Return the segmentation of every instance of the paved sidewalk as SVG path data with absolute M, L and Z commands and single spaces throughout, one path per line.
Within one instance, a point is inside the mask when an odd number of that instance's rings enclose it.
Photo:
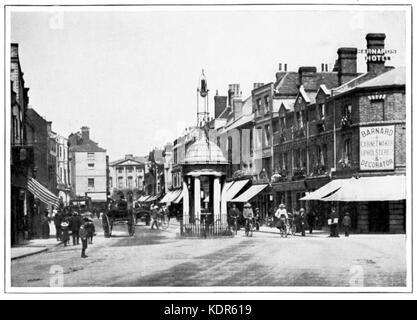
M 50 235 L 49 239 L 34 239 L 26 241 L 24 244 L 16 245 L 11 248 L 11 260 L 22 258 L 36 254 L 44 252 L 52 248 L 59 246 L 62 242 L 56 240 L 56 235 L 55 237 L 56 232 L 55 227 L 52 222 L 50 225 Z

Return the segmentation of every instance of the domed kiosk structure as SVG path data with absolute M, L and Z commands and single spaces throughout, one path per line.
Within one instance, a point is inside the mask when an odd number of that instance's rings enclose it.
M 191 145 L 187 148 L 184 160 L 181 164 L 183 175 L 183 216 L 181 226 L 181 235 L 186 236 L 195 236 L 200 237 L 228 235 L 227 220 L 227 215 L 225 211 L 225 205 L 222 201 L 222 193 L 225 183 L 226 171 L 228 163 L 219 147 L 214 143 L 209 140 L 207 135 L 201 129 L 199 138 Z

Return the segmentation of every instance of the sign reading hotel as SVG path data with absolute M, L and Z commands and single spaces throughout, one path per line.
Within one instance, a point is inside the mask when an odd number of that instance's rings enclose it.
M 360 130 L 360 170 L 394 170 L 394 145 L 395 129 L 393 124 L 389 126 L 383 126 L 361 127 Z

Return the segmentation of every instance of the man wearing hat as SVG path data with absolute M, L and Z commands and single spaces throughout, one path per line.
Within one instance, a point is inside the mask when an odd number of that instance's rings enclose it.
M 245 220 L 245 230 L 247 230 L 249 222 L 249 219 L 252 219 L 254 216 L 251 204 L 250 203 L 246 203 L 244 206 L 243 211 L 243 217 Z
M 88 246 L 88 234 L 89 236 L 88 229 L 89 217 L 84 217 L 82 224 L 80 227 L 79 232 L 79 237 L 81 238 L 82 246 L 81 258 L 85 258 L 89 257 L 85 254 L 85 252 Z
M 301 230 L 301 234 L 304 238 L 305 235 L 305 233 L 307 222 L 306 218 L 305 209 L 303 208 L 301 208 L 299 212 L 299 222 Z
M 350 230 L 351 226 L 351 222 L 350 213 L 348 212 L 346 212 L 344 217 L 342 221 L 343 229 L 344 227 L 345 237 L 349 237 Z

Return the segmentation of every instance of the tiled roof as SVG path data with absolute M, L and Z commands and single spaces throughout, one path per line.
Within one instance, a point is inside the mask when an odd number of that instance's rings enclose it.
M 277 81 L 274 88 L 277 94 L 284 95 L 297 95 L 300 83 L 299 82 L 299 72 L 287 72 L 283 73 L 281 72 L 276 74 Z M 338 84 L 338 76 L 337 72 L 318 72 L 314 74 L 314 78 L 316 86 L 315 90 L 319 89 L 320 85 L 324 85 L 328 88 L 335 88 Z
M 287 111 L 293 111 L 294 109 L 294 107 L 295 99 L 273 99 L 273 111 L 274 113 L 279 112 L 281 105 L 283 105 Z
M 299 81 L 299 74 L 296 72 L 287 72 L 283 73 L 278 73 L 277 76 L 277 81 L 274 88 L 278 94 L 285 95 L 297 95 L 298 91 Z
M 376 87 L 394 85 L 405 85 L 406 81 L 405 76 L 405 67 L 400 67 L 384 73 L 370 80 L 366 81 L 362 83 L 357 86 L 359 88 L 363 88 Z
M 70 152 L 106 152 L 106 150 L 102 148 L 99 147 L 98 144 L 91 140 L 86 140 L 88 141 L 83 141 L 83 144 L 79 145 L 71 146 L 69 149 Z
M 375 74 L 371 73 L 366 73 L 359 76 L 339 87 L 334 89 L 334 94 L 341 94 L 354 89 L 378 87 L 393 85 L 405 85 L 405 67 L 398 67 L 400 68 L 393 69 L 383 73 L 375 77 Z

